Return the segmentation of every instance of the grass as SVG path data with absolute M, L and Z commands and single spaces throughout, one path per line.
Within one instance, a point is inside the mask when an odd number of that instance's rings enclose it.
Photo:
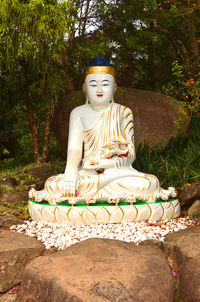
M 14 159 L 5 159 L 4 161 L 0 163 L 1 170 L 0 171 L 0 179 L 8 177 L 14 177 L 17 181 L 17 186 L 13 189 L 14 188 L 9 188 L 4 185 L 0 185 L 0 194 L 15 192 L 28 191 L 31 184 L 37 184 L 39 179 L 27 173 L 27 170 L 37 167 L 42 165 L 38 165 L 32 164 L 24 165 L 18 162 L 15 163 Z M 16 204 L 8 202 L 4 200 L 0 200 L 0 213 L 5 213 L 12 214 L 22 219 L 27 219 L 30 217 L 28 209 L 28 201 Z M 59 172 L 64 171 L 65 163 L 63 162 L 52 162 L 54 163 L 43 164 L 43 166 L 49 166 L 53 164 Z M 10 166 L 11 160 L 12 160 L 12 164 Z M 8 166 L 6 163 L 9 162 Z
M 0 185 L 0 193 L 15 192 L 17 192 L 26 191 L 30 189 L 30 184 L 35 183 L 39 180 L 38 178 L 34 177 L 28 173 L 26 172 L 29 170 L 36 167 L 43 166 L 52 166 L 56 167 L 58 171 L 64 171 L 65 163 L 60 161 L 47 163 L 45 164 L 36 165 L 32 163 L 30 164 L 24 165 L 17 163 L 15 167 L 14 161 L 13 161 L 11 166 L 7 166 L 6 163 L 7 159 L 0 164 L 1 169 L 0 174 L 0 179 L 8 177 L 14 177 L 17 181 L 18 185 L 14 188 L 16 189 L 9 188 L 3 185 Z
M 137 157 L 134 166 L 137 170 L 147 173 L 152 174 L 157 176 L 164 187 L 171 186 L 179 187 L 184 184 L 189 183 L 196 182 L 200 180 L 200 118 L 194 116 L 191 121 L 190 131 L 189 131 L 188 135 L 182 136 L 177 139 L 171 139 L 168 145 L 164 149 L 160 150 L 158 149 L 150 150 L 145 146 L 140 146 L 137 152 Z
M 2 194 L 10 192 L 15 192 L 15 189 L 11 188 L 6 187 L 8 186 L 0 185 L 0 193 Z
M 6 213 L 11 214 L 23 219 L 27 219 L 31 216 L 29 214 L 27 202 L 25 203 L 21 203 L 17 204 L 4 201 L 0 200 L 0 213 Z

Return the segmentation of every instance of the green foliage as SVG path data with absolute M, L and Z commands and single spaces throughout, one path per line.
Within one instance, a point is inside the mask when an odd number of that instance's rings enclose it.
M 193 70 L 187 70 L 187 66 L 181 65 L 178 61 L 174 61 L 172 65 L 172 81 L 162 88 L 167 95 L 172 96 L 181 101 L 184 108 L 187 109 L 190 114 L 198 114 L 200 111 L 200 71 L 198 71 L 200 66 L 196 66 Z M 187 114 L 183 107 L 180 111 L 180 115 L 179 119 L 175 121 L 175 125 L 180 128 L 184 123 L 187 118 Z
M 33 143 L 32 138 L 30 132 L 26 133 L 24 133 L 24 134 L 19 140 L 19 141 L 21 148 L 24 152 L 23 153 L 19 153 L 16 155 L 16 159 L 18 162 L 22 161 L 20 162 L 24 161 L 24 163 L 28 163 L 32 162 L 33 156 Z
M 64 160 L 64 161 L 66 160 L 66 156 L 65 156 L 61 147 L 57 141 L 55 136 L 52 132 L 51 134 L 50 143 L 50 162 L 60 160 Z
M 161 182 L 165 187 L 174 185 L 172 186 L 178 187 L 189 182 L 194 182 L 200 180 L 200 147 L 199 149 L 200 134 L 199 130 L 200 126 L 200 119 L 193 117 L 191 124 L 191 128 L 189 134 L 176 140 L 172 139 L 169 143 L 166 148 L 162 149 L 149 150 L 146 146 L 141 146 L 137 152 L 137 156 L 134 165 L 138 170 L 155 175 L 159 178 Z
M 17 129 L 20 129 L 20 118 L 21 112 L 28 114 L 27 105 L 31 103 L 34 113 L 33 119 L 37 128 L 37 132 L 43 137 L 40 126 L 45 120 L 46 108 L 54 108 L 55 102 L 53 97 L 56 93 L 61 95 L 64 91 L 64 71 L 61 63 L 61 59 L 67 48 L 66 38 L 70 31 L 70 26 L 72 19 L 70 15 L 73 8 L 73 2 L 69 1 L 63 1 L 59 2 L 55 1 L 38 0 L 34 1 L 6 0 L 2 0 L 0 8 L 0 98 L 1 102 L 0 125 L 0 141 L 6 136 L 16 136 L 16 138 L 22 137 L 17 133 Z M 27 130 L 23 135 L 27 136 Z
M 197 1 L 167 1 L 143 0 L 139 1 L 135 0 L 125 0 L 117 1 L 111 2 L 109 7 L 102 12 L 101 18 L 104 37 L 107 41 L 113 54 L 113 61 L 116 64 L 119 84 L 123 85 L 160 91 L 163 84 L 168 82 L 171 78 L 171 72 L 170 68 L 173 60 L 180 60 L 182 64 L 188 65 L 199 62 L 199 49 L 200 33 L 198 29 L 200 24 L 199 12 L 200 8 Z
M 0 34 L 1 38 L 0 43 L 0 70 L 4 71 L 1 77 L 1 81 L 5 84 L 6 90 L 3 96 L 11 91 L 21 95 L 20 100 L 28 101 L 32 93 L 32 102 L 39 95 L 43 93 L 45 84 L 43 75 L 47 72 L 51 73 L 50 82 L 51 80 L 50 91 L 43 97 L 47 100 L 55 89 L 57 81 L 58 71 L 55 64 L 58 64 L 61 56 L 65 48 L 65 34 L 69 31 L 71 2 L 65 1 L 58 4 L 54 0 L 47 3 L 43 0 L 31 1 L 24 2 L 17 0 L 3 0 L 0 9 L 0 21 L 1 19 Z

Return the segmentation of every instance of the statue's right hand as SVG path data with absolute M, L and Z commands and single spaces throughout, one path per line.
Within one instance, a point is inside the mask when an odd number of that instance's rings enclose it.
M 64 174 L 64 180 L 63 178 L 64 186 L 64 192 L 65 196 L 74 197 L 76 194 L 76 190 L 78 178 L 78 171 L 74 171 L 66 170 Z

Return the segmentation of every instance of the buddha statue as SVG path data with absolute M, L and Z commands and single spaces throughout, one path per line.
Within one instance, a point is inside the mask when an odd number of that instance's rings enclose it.
M 103 200 L 109 203 L 117 204 L 122 200 L 132 205 L 136 201 L 144 201 L 148 203 L 154 202 L 158 199 L 166 200 L 170 197 L 175 197 L 176 193 L 173 187 L 166 189 L 161 188 L 158 178 L 156 176 L 140 172 L 133 168 L 132 164 L 136 158 L 136 154 L 134 142 L 134 120 L 132 111 L 127 107 L 121 105 L 114 102 L 114 94 L 117 88 L 115 72 L 107 59 L 101 57 L 97 57 L 92 60 L 85 73 L 83 88 L 86 98 L 86 103 L 73 109 L 70 116 L 68 142 L 67 161 L 64 174 L 50 177 L 46 182 L 43 190 L 39 191 L 32 189 L 29 192 L 29 197 L 37 202 L 47 201 L 51 204 L 54 205 L 67 201 L 72 206 L 81 201 L 85 201 L 86 205 L 94 204 L 98 200 Z

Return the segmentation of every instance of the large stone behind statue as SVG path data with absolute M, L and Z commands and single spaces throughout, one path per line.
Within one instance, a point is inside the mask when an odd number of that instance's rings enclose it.
M 176 137 L 182 132 L 186 132 L 189 125 L 189 117 L 187 120 L 184 127 L 180 130 L 174 126 L 174 122 L 179 116 L 179 103 L 170 103 L 169 99 L 165 96 L 151 91 L 140 90 L 131 88 L 119 87 L 115 96 L 115 102 L 122 104 L 131 108 L 134 114 L 135 122 L 135 137 L 136 149 L 141 144 L 147 143 L 146 144 L 151 147 L 161 146 L 165 147 L 172 137 Z M 55 134 L 65 154 L 67 151 L 67 147 L 69 120 L 69 115 L 72 109 L 85 103 L 85 97 L 82 90 L 77 90 L 66 96 L 58 105 L 55 112 L 54 121 Z

